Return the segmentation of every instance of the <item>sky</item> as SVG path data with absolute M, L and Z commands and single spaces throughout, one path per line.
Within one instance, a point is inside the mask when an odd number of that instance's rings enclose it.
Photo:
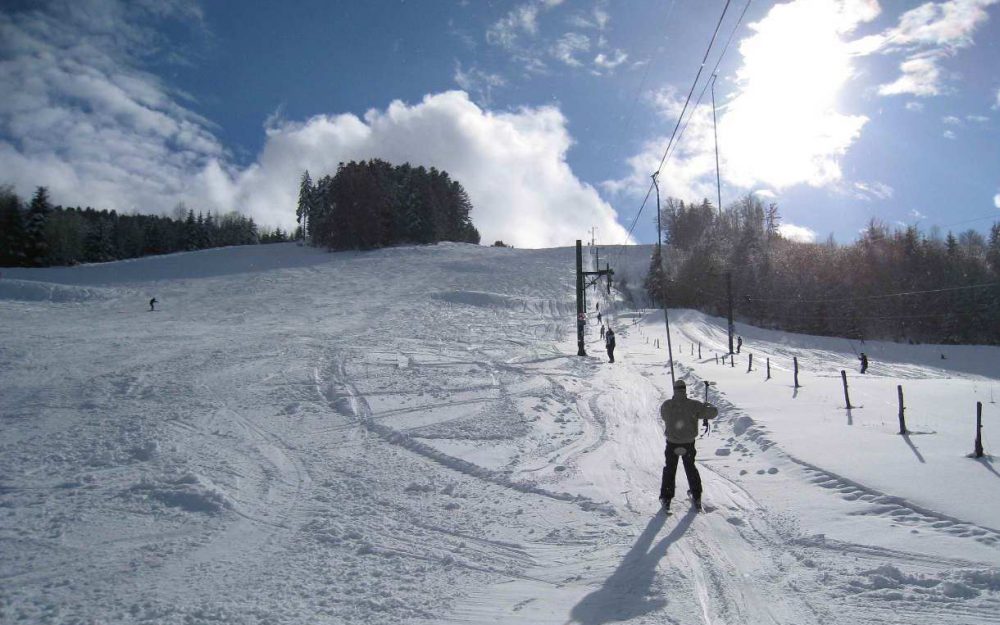
M 500 239 L 520 247 L 561 247 L 580 237 L 606 244 L 656 241 L 655 193 L 646 196 L 656 171 L 661 198 L 716 201 L 716 133 L 723 205 L 751 193 L 779 206 L 785 236 L 801 240 L 852 242 L 874 217 L 896 228 L 915 224 L 927 233 L 987 228 L 1000 217 L 1000 0 L 889 1 L 865 0 L 709 0 L 335 1 L 305 0 L 294 3 L 176 0 L 0 0 L 0 175 L 0 184 L 11 184 L 24 198 L 44 184 L 56 203 L 170 215 L 180 203 L 197 211 L 241 211 L 267 227 L 292 228 L 300 176 L 307 169 L 314 180 L 335 172 L 338 162 L 374 158 L 442 168 L 465 186 L 474 205 L 473 220 L 487 243 Z

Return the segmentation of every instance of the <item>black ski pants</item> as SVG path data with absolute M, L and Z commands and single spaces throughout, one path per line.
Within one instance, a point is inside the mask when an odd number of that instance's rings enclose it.
M 607 348 L 606 347 L 610 363 L 614 363 L 615 362 L 614 357 L 614 351 L 615 347 L 611 346 L 608 347 Z
M 700 499 L 702 492 L 702 482 L 695 461 L 696 452 L 694 443 L 672 443 L 667 441 L 665 452 L 665 465 L 662 472 L 662 478 L 660 492 L 660 498 L 670 500 L 675 496 L 675 479 L 679 457 L 682 461 L 690 490 L 695 499 Z M 683 455 L 678 456 L 676 450 L 684 449 Z

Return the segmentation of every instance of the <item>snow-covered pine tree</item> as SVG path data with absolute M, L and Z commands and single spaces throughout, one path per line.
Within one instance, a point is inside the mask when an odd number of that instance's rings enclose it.
M 25 226 L 25 255 L 28 266 L 43 266 L 48 264 L 48 246 L 45 231 L 47 215 L 52 209 L 46 187 L 38 186 L 29 206 L 28 216 Z
M 19 266 L 25 264 L 24 249 L 24 221 L 21 206 L 21 199 L 16 195 L 11 186 L 0 186 L 0 266 Z
M 315 191 L 309 172 L 305 170 L 300 182 L 300 188 L 296 213 L 297 222 L 304 240 L 309 236 L 309 218 L 314 203 Z

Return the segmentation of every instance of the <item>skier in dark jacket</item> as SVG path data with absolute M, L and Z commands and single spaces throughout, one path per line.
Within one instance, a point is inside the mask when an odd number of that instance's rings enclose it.
M 737 339 L 737 344 L 736 353 L 740 353 L 743 342 L 743 341 L 742 337 L 738 336 Z
M 155 305 L 157 302 L 156 298 L 154 296 L 149 302 L 150 307 L 150 311 L 155 311 Z
M 665 465 L 663 469 L 659 498 L 663 508 L 668 509 L 675 492 L 675 480 L 678 458 L 682 460 L 689 487 L 689 493 L 696 506 L 700 509 L 702 490 L 701 478 L 695 463 L 695 442 L 698 432 L 698 420 L 704 420 L 707 427 L 707 420 L 717 416 L 718 410 L 713 405 L 688 398 L 686 394 L 686 383 L 682 380 L 677 380 L 673 385 L 674 397 L 661 404 L 660 415 L 664 423 L 666 440 L 665 457 Z
M 865 374 L 867 370 L 868 366 L 868 359 L 865 353 L 861 351 L 859 358 L 861 364 L 860 373 Z
M 605 338 L 606 330 L 603 324 L 602 323 L 600 333 L 601 339 L 603 339 Z
M 613 329 L 609 326 L 605 334 L 605 342 L 608 355 L 610 363 L 614 363 L 614 351 L 616 344 L 615 335 Z

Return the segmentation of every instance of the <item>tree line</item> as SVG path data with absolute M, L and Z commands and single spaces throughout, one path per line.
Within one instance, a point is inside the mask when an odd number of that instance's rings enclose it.
M 779 233 L 780 217 L 776 203 L 766 205 L 751 194 L 720 211 L 707 200 L 688 204 L 675 198 L 668 199 L 659 215 L 666 244 L 661 255 L 655 248 L 644 286 L 651 300 L 672 307 L 689 307 L 725 317 L 728 305 L 727 278 L 731 280 L 735 317 L 755 325 L 782 330 L 859 339 L 875 338 L 916 342 L 1000 344 L 1000 223 L 993 224 L 987 237 L 974 230 L 942 236 L 937 228 L 926 234 L 914 226 L 891 228 L 874 218 L 856 242 L 841 246 L 831 238 L 819 244 L 789 240 Z
M 480 235 L 471 222 L 472 203 L 461 184 L 451 178 L 447 172 L 434 168 L 414 167 L 407 163 L 395 166 L 378 158 L 367 161 L 340 163 L 334 176 L 325 175 L 314 184 L 307 170 L 301 177 L 297 219 L 302 235 L 314 245 L 336 250 L 353 249 L 369 249 L 398 244 L 425 244 L 447 241 L 480 243 Z
M 0 266 L 22 266 L 33 267 L 109 261 L 216 247 L 287 241 L 292 236 L 280 229 L 260 229 L 251 218 L 232 212 L 220 215 L 192 211 L 180 203 L 175 209 L 175 217 L 156 215 L 126 214 L 90 208 L 52 206 L 46 187 L 39 187 L 27 204 L 8 186 L 0 186 Z

